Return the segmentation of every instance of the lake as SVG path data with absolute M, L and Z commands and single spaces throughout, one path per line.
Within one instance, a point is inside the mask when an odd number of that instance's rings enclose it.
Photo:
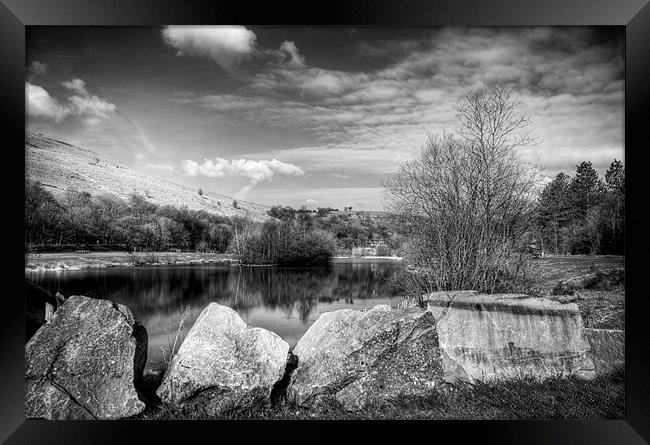
M 182 340 L 200 313 L 211 301 L 234 308 L 249 325 L 268 329 L 278 334 L 293 347 L 313 322 L 324 312 L 348 308 L 358 309 L 397 302 L 403 298 L 402 291 L 388 283 L 389 279 L 401 266 L 399 262 L 374 260 L 333 261 L 329 266 L 304 268 L 296 267 L 242 267 L 210 264 L 198 265 L 97 269 L 82 271 L 26 272 L 26 277 L 52 292 L 61 292 L 64 296 L 80 295 L 111 300 L 129 307 L 137 320 L 143 323 L 149 334 L 148 367 L 155 368 L 166 358 L 177 335 L 179 324 L 185 312 L 186 317 L 178 337 Z

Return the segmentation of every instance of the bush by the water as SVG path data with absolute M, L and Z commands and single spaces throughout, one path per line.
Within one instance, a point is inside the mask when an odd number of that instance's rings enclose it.
M 517 149 L 531 143 L 527 133 L 528 117 L 519 112 L 519 104 L 509 87 L 497 85 L 487 90 L 472 91 L 462 98 L 454 108 L 457 114 L 459 129 L 456 135 L 432 136 L 418 158 L 402 164 L 391 180 L 386 183 L 387 205 L 394 217 L 392 222 L 396 232 L 404 236 L 408 259 L 417 273 L 411 276 L 412 293 L 417 294 L 441 290 L 474 289 L 490 293 L 495 292 L 503 275 L 509 273 L 510 260 L 517 252 L 524 234 L 531 229 L 534 212 L 533 204 L 537 179 L 536 171 L 523 161 Z
M 313 265 L 326 264 L 334 254 L 335 244 L 332 236 L 322 231 L 305 226 L 297 222 L 289 221 L 282 222 L 276 221 L 270 221 L 263 224 L 252 224 L 244 228 L 243 233 L 236 235 L 234 240 L 231 244 L 231 249 L 238 257 L 241 264 L 256 264 Z

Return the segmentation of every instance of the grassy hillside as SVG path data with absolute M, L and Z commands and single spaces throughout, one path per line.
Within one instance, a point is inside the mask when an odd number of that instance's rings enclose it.
M 126 166 L 115 163 L 90 150 L 69 144 L 39 134 L 27 133 L 25 143 L 26 177 L 41 184 L 57 198 L 67 190 L 84 191 L 96 195 L 111 193 L 126 199 L 134 192 L 146 196 L 153 204 L 168 204 L 178 207 L 186 206 L 192 210 L 201 210 L 225 216 L 242 216 L 261 221 L 268 219 L 267 211 L 269 206 L 238 200 L 238 208 L 233 207 L 233 198 L 205 190 L 202 196 L 194 189 L 140 173 Z

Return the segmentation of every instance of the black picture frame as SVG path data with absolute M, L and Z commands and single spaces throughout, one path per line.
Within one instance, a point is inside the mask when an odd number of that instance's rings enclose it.
M 3 140 L 10 141 L 2 150 L 5 162 L 2 172 L 5 210 L 0 213 L 0 226 L 9 236 L 3 241 L 4 255 L 3 305 L 0 312 L 0 439 L 10 443 L 105 443 L 134 442 L 136 436 L 153 443 L 201 440 L 199 433 L 213 440 L 226 440 L 228 432 L 246 440 L 253 434 L 260 434 L 264 440 L 276 438 L 286 441 L 331 437 L 335 441 L 355 430 L 368 441 L 373 436 L 387 439 L 389 435 L 405 440 L 421 440 L 442 441 L 444 435 L 451 435 L 454 444 L 471 440 L 483 443 L 522 443 L 641 444 L 650 442 L 650 337 L 645 325 L 649 298 L 642 291 L 650 221 L 644 214 L 647 140 L 644 129 L 649 124 L 650 80 L 650 5 L 644 0 L 594 1 L 572 0 L 464 0 L 395 2 L 371 0 L 341 3 L 273 2 L 255 5 L 244 2 L 198 0 L 185 2 L 164 0 L 0 0 L 1 117 L 5 127 Z M 358 423 L 304 422 L 300 423 L 260 422 L 256 425 L 239 423 L 151 421 L 147 422 L 111 421 L 95 422 L 26 420 L 24 416 L 24 279 L 18 258 L 24 255 L 24 240 L 18 234 L 23 233 L 24 198 L 20 186 L 24 169 L 24 155 L 20 148 L 24 134 L 25 27 L 37 25 L 153 25 L 176 24 L 273 24 L 428 26 L 453 25 L 609 25 L 624 26 L 626 35 L 625 160 L 627 173 L 626 214 L 626 323 L 625 420 L 458 421 L 448 422 L 370 422 Z

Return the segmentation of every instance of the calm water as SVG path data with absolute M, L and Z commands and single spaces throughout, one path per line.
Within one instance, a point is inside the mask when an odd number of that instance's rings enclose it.
M 277 333 L 293 347 L 302 335 L 321 313 L 346 308 L 363 308 L 401 298 L 399 290 L 389 285 L 387 281 L 400 265 L 393 261 L 375 262 L 334 263 L 327 267 L 310 268 L 266 267 L 234 267 L 218 265 L 200 265 L 103 269 L 86 271 L 32 272 L 26 273 L 27 277 L 52 292 L 61 292 L 64 296 L 81 295 L 112 300 L 129 307 L 137 320 L 144 324 L 149 334 L 149 366 L 156 366 L 164 357 L 163 349 L 170 351 L 184 310 L 189 311 L 180 335 L 182 339 L 203 309 L 212 301 L 235 309 L 248 324 L 268 329 Z

